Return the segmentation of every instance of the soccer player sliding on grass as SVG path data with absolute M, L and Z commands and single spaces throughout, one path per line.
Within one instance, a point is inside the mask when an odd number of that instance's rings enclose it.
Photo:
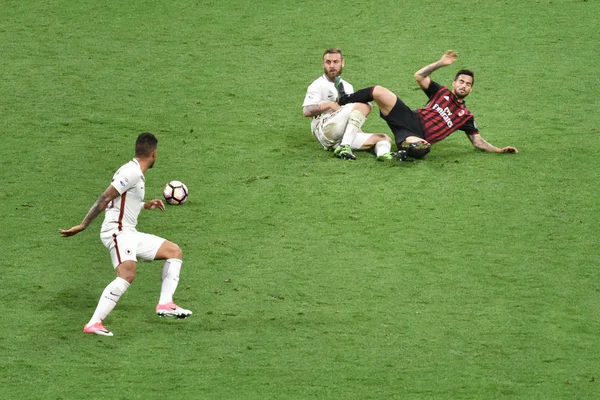
M 487 152 L 508 153 L 518 153 L 517 148 L 509 146 L 500 148 L 492 145 L 482 138 L 478 130 L 472 113 L 467 109 L 464 99 L 471 93 L 474 83 L 474 73 L 469 70 L 459 70 L 452 84 L 452 90 L 433 81 L 429 76 L 439 68 L 450 65 L 456 61 L 458 54 L 449 49 L 438 61 L 424 67 L 415 73 L 414 77 L 430 100 L 424 107 L 413 111 L 396 95 L 389 90 L 381 86 L 375 86 L 363 89 L 349 95 L 341 95 L 337 102 L 341 105 L 352 103 L 366 103 L 375 101 L 380 110 L 380 115 L 387 123 L 394 135 L 399 154 L 395 158 L 402 159 L 406 157 L 423 158 L 430 150 L 431 145 L 444 139 L 456 130 L 461 130 L 465 132 L 474 147 Z M 337 91 L 343 91 L 342 87 Z
M 72 236 L 86 229 L 89 225 L 102 211 L 106 210 L 100 236 L 104 245 L 109 251 L 117 277 L 104 289 L 95 311 L 90 320 L 84 327 L 83 331 L 87 333 L 106 336 L 114 335 L 101 323 L 113 309 L 135 278 L 138 259 L 147 261 L 156 260 L 164 260 L 162 272 L 162 283 L 160 297 L 156 310 L 157 315 L 184 318 L 193 313 L 180 307 L 173 302 L 173 296 L 178 284 L 182 260 L 182 251 L 176 244 L 154 235 L 138 232 L 136 228 L 138 216 L 142 208 L 147 210 L 156 209 L 164 210 L 165 206 L 161 199 L 157 199 L 144 202 L 145 188 L 145 172 L 153 166 L 156 160 L 158 139 L 151 133 L 145 132 L 138 136 L 135 146 L 135 158 L 119 168 L 113 177 L 112 182 L 94 204 L 80 224 L 68 229 L 60 229 L 62 237 Z
M 385 134 L 363 133 L 362 127 L 371 111 L 371 106 L 365 103 L 349 104 L 341 106 L 334 101 L 344 93 L 352 93 L 353 86 L 341 78 L 345 62 L 342 52 L 339 48 L 329 48 L 323 55 L 323 74 L 309 85 L 303 104 L 303 116 L 312 118 L 311 129 L 314 137 L 326 150 L 333 151 L 334 156 L 348 160 L 357 159 L 352 150 L 366 150 L 373 149 L 378 160 L 385 161 L 393 158 L 391 150 L 392 140 Z

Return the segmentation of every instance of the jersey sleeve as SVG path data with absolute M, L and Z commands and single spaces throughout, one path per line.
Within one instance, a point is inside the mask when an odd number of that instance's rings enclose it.
M 307 91 L 302 107 L 319 104 L 321 101 L 321 89 L 317 82 L 313 82 L 308 88 Z
M 478 134 L 479 132 L 477 127 L 473 115 L 472 117 L 468 119 L 464 125 L 459 128 L 459 129 L 463 131 L 467 134 Z
M 121 194 L 122 194 L 136 185 L 140 177 L 138 173 L 132 169 L 124 168 L 116 172 L 111 183 L 112 186 Z
M 429 98 L 431 99 L 437 92 L 443 88 L 443 86 L 436 82 L 432 80 L 428 88 L 423 90 L 428 97 Z

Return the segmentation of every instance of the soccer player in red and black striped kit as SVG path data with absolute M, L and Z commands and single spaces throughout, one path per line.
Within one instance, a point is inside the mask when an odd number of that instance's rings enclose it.
M 367 103 L 374 100 L 379 107 L 381 117 L 385 120 L 394 134 L 398 152 L 395 157 L 402 160 L 407 157 L 422 158 L 429 152 L 431 144 L 441 141 L 456 130 L 463 130 L 467 135 L 473 146 L 487 152 L 510 153 L 518 153 L 516 148 L 509 146 L 501 148 L 492 145 L 481 137 L 475 123 L 473 115 L 466 107 L 464 100 L 472 90 L 474 82 L 474 73 L 469 70 L 460 70 L 452 83 L 452 90 L 431 80 L 429 75 L 441 67 L 451 65 L 456 59 L 459 54 L 449 49 L 439 60 L 417 71 L 414 76 L 420 86 L 429 98 L 429 102 L 422 108 L 413 111 L 397 96 L 389 90 L 381 86 L 376 86 L 360 90 L 350 95 L 342 95 L 338 101 L 340 105 L 351 103 Z

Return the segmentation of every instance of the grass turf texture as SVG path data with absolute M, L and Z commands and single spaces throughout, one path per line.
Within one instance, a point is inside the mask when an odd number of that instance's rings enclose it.
M 236 2 L 78 2 L 5 2 L 2 28 L 1 171 L 3 281 L 0 297 L 4 305 L 0 343 L 0 398 L 204 398 L 208 399 L 599 398 L 599 366 L 598 196 L 599 119 L 597 112 L 597 2 L 568 0 L 508 2 L 462 1 L 458 6 L 431 1 L 383 2 L 364 4 L 305 2 L 301 5 L 264 1 Z M 448 85 L 457 69 L 468 66 L 476 71 L 476 86 L 468 101 L 484 137 L 497 146 L 518 146 L 520 155 L 483 154 L 473 149 L 461 132 L 436 145 L 426 161 L 400 164 L 375 162 L 372 155 L 362 152 L 355 163 L 333 159 L 312 138 L 300 108 L 307 85 L 321 73 L 320 56 L 328 46 L 340 46 L 347 55 L 345 77 L 358 88 L 379 83 L 397 92 L 413 109 L 426 102 L 411 75 L 452 47 L 461 54 L 457 64 L 434 73 L 433 79 Z M 108 257 L 98 238 L 101 217 L 84 234 L 62 240 L 57 231 L 79 222 L 119 166 L 131 158 L 135 136 L 148 129 L 160 139 L 157 167 L 147 173 L 147 198 L 159 197 L 164 183 L 177 178 L 190 187 L 190 203 L 163 212 L 142 212 L 139 229 L 169 238 L 184 249 L 184 265 L 176 300 L 196 313 L 186 321 L 158 319 L 153 313 L 159 290 L 160 263 L 140 264 L 138 278 L 106 321 L 116 337 L 104 338 L 81 334 L 104 286 L 114 277 Z M 365 129 L 389 133 L 375 110 Z

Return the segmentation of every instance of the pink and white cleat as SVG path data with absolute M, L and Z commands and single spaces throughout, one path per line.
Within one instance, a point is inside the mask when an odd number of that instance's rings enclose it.
M 106 336 L 113 336 L 113 333 L 103 326 L 102 322 L 98 322 L 91 325 L 87 324 L 84 327 L 83 332 L 86 333 L 99 335 Z
M 164 316 L 168 316 L 178 318 L 186 318 L 194 313 L 192 311 L 184 309 L 172 302 L 165 304 L 158 304 L 156 307 L 156 312 L 159 316 L 163 317 Z

